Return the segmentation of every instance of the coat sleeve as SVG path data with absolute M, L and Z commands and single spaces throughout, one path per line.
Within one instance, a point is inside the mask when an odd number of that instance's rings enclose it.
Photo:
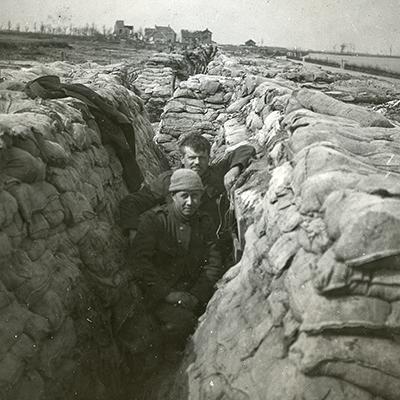
M 221 169 L 225 175 L 232 167 L 239 166 L 241 171 L 247 167 L 251 158 L 255 156 L 256 152 L 254 147 L 250 145 L 242 145 L 230 152 L 228 154 L 224 159 L 217 164 L 219 169 Z
M 157 219 L 157 216 L 151 212 L 142 215 L 138 227 L 138 231 L 129 254 L 132 275 L 143 289 L 150 303 L 153 304 L 165 298 L 169 292 L 168 286 L 162 278 L 152 262 L 155 254 L 158 234 L 161 230 L 161 226 Z
M 204 266 L 203 264 L 201 273 L 197 281 L 189 292 L 192 294 L 203 304 L 207 303 L 214 291 L 215 284 L 221 276 L 222 272 L 222 256 L 220 251 L 217 246 L 215 234 L 211 228 L 211 224 L 208 224 L 209 227 L 206 238 L 206 244 L 207 252 Z
M 142 213 L 157 205 L 165 203 L 169 187 L 171 172 L 162 174 L 150 185 L 144 185 L 141 189 L 134 193 L 128 195 L 122 199 L 119 206 L 120 212 L 120 226 L 124 229 L 138 229 L 139 218 Z

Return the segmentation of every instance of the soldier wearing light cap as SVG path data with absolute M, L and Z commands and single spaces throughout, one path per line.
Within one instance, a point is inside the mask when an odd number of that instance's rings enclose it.
M 187 169 L 178 169 L 172 174 L 169 188 L 170 199 L 166 204 L 145 212 L 140 218 L 137 235 L 131 248 L 130 262 L 133 275 L 143 292 L 146 305 L 155 318 L 160 328 L 158 333 L 162 338 L 164 344 L 172 344 L 182 347 L 187 337 L 194 329 L 197 319 L 213 292 L 214 284 L 220 276 L 221 268 L 221 256 L 215 245 L 216 239 L 209 215 L 199 211 L 200 200 L 204 190 L 200 176 L 194 171 Z
M 184 218 L 189 218 L 198 210 L 204 189 L 200 176 L 194 171 L 187 169 L 177 169 L 172 175 L 169 190 L 172 196 L 173 202 L 176 212 L 180 214 Z

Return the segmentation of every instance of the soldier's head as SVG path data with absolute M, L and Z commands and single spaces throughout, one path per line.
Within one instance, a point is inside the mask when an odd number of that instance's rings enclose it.
M 169 189 L 175 209 L 183 216 L 187 218 L 191 217 L 198 209 L 200 205 L 200 202 L 204 189 L 200 176 L 195 172 L 189 169 L 178 169 L 172 174 Z
M 191 134 L 184 137 L 180 142 L 179 146 L 182 157 L 182 163 L 185 168 L 190 169 L 196 172 L 202 177 L 208 169 L 210 154 L 211 145 L 206 138 L 199 134 Z

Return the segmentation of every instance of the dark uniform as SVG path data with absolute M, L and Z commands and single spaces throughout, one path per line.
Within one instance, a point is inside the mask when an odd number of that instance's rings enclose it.
M 143 291 L 145 302 L 152 313 L 157 319 L 166 336 L 183 339 L 192 331 L 200 314 L 213 292 L 213 287 L 220 275 L 221 265 L 221 257 L 215 243 L 215 234 L 211 228 L 211 220 L 209 216 L 201 211 L 197 213 L 188 220 L 183 219 L 174 207 L 174 203 L 157 207 L 144 213 L 141 217 L 134 243 L 130 250 L 129 264 L 131 265 L 133 276 Z M 165 300 L 166 296 L 172 292 L 188 292 L 199 300 L 199 307 L 195 310 L 189 310 L 177 305 L 168 304 Z
M 242 169 L 248 166 L 249 159 L 255 155 L 255 149 L 249 145 L 243 145 L 232 151 L 224 160 L 210 166 L 202 179 L 205 190 L 201 199 L 200 210 L 210 215 L 212 228 L 218 237 L 223 237 L 230 227 L 226 225 L 226 215 L 229 208 L 229 202 L 227 198 L 224 183 L 224 176 L 233 166 L 238 166 Z M 157 205 L 165 203 L 169 196 L 169 188 L 171 176 L 174 171 L 167 171 L 160 175 L 151 185 L 142 187 L 139 191 L 127 195 L 120 203 L 121 226 L 125 229 L 137 229 L 139 217 L 143 212 Z M 226 238 L 223 246 L 219 243 L 222 251 L 222 247 L 226 247 Z

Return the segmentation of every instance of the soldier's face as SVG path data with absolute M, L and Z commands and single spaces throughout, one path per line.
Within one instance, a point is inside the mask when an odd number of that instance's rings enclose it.
M 190 217 L 196 212 L 200 205 L 201 195 L 202 197 L 202 191 L 180 191 L 173 194 L 172 197 L 176 208 L 180 213 L 186 217 Z
M 182 162 L 185 168 L 190 169 L 196 172 L 201 176 L 207 171 L 209 163 L 209 154 L 205 151 L 196 151 L 190 147 L 185 146 L 183 149 L 183 153 Z

